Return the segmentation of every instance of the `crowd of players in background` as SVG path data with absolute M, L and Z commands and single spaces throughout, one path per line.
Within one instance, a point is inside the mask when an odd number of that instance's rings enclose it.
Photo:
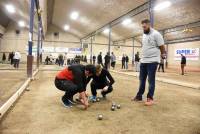
M 16 52 L 12 52 L 8 53 L 8 59 L 5 52 L 3 53 L 2 58 L 2 64 L 6 63 L 6 60 L 8 60 L 8 62 L 12 65 L 13 65 L 14 68 L 17 69 L 19 68 L 19 65 L 21 57 L 21 53 L 18 51 L 14 51 Z
M 63 54 L 65 55 L 60 54 L 57 58 L 53 58 L 53 55 L 47 56 L 46 55 L 45 62 L 46 65 L 55 64 L 60 66 L 64 66 L 76 64 L 80 64 L 80 62 L 83 62 L 88 63 L 88 61 L 87 56 L 83 55 L 77 55 L 73 58 L 67 58 L 67 53 Z M 117 60 L 115 54 L 112 52 L 110 56 L 108 52 L 104 57 L 104 64 L 103 61 L 102 53 L 101 51 L 98 55 L 98 56 L 93 55 L 91 63 L 95 65 L 96 63 L 101 65 L 107 69 L 111 66 L 114 70 L 115 69 L 116 61 Z M 21 60 L 21 55 L 19 51 L 17 51 L 8 53 L 8 57 L 4 51 L 2 57 L 2 62 L 3 64 L 7 62 L 5 61 L 8 60 L 13 67 L 17 69 L 19 68 L 20 58 Z M 134 57 L 132 62 L 134 63 L 135 67 L 135 71 L 138 72 L 140 71 L 140 59 L 139 52 L 137 52 Z M 121 59 L 121 69 L 128 69 L 129 61 L 129 57 L 125 54 L 124 53 Z M 186 58 L 182 53 L 181 55 L 181 74 L 184 75 L 186 63 Z M 161 69 L 162 72 L 165 72 L 164 65 L 165 61 L 161 57 L 161 60 L 158 67 L 158 68 L 159 73 Z

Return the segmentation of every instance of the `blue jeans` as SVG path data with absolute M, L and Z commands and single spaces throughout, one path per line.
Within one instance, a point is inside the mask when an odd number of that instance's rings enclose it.
M 140 81 L 139 90 L 136 97 L 139 99 L 142 99 L 142 95 L 144 94 L 145 90 L 146 79 L 148 75 L 149 91 L 147 95 L 147 98 L 153 99 L 154 92 L 155 88 L 155 77 L 158 64 L 159 63 L 141 63 L 140 68 L 140 74 L 139 79 Z

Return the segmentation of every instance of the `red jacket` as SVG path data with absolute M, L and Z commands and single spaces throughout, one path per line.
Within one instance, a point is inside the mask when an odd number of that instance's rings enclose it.
M 60 79 L 64 79 L 72 81 L 73 79 L 73 75 L 71 70 L 68 70 L 68 68 L 66 68 L 64 69 L 57 74 L 56 77 L 56 78 Z

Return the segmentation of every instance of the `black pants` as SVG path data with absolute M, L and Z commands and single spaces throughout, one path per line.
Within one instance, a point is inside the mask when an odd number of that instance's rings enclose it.
M 110 63 L 109 62 L 105 62 L 104 67 L 107 71 L 109 69 L 109 65 Z
M 97 89 L 102 89 L 106 86 L 108 86 L 108 82 L 106 83 L 98 83 L 94 81 L 92 81 L 91 84 L 91 91 L 93 96 L 96 96 L 97 94 Z M 102 91 L 102 94 L 105 95 L 111 92 L 112 92 L 113 88 L 112 86 L 109 86 L 107 91 Z
M 125 69 L 125 62 L 122 62 L 122 69 Z
M 102 62 L 98 62 L 99 65 L 102 65 L 102 68 L 104 66 Z
M 17 59 L 14 59 L 14 66 L 15 68 L 19 68 L 19 61 L 21 60 Z
M 72 81 L 60 79 L 57 79 L 56 77 L 55 82 L 55 86 L 60 90 L 65 92 L 65 95 L 62 97 L 65 99 L 72 99 L 75 94 L 78 93 L 77 85 L 75 85 Z
M 114 70 L 116 62 L 111 62 L 111 66 L 113 67 Z
M 164 72 L 164 64 L 159 64 L 158 70 L 159 72 L 161 67 L 162 68 L 162 72 Z

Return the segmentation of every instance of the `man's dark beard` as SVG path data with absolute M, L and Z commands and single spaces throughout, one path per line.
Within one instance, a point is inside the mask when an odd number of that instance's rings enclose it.
M 149 34 L 150 32 L 150 28 L 148 29 L 143 31 L 145 35 L 146 34 Z

